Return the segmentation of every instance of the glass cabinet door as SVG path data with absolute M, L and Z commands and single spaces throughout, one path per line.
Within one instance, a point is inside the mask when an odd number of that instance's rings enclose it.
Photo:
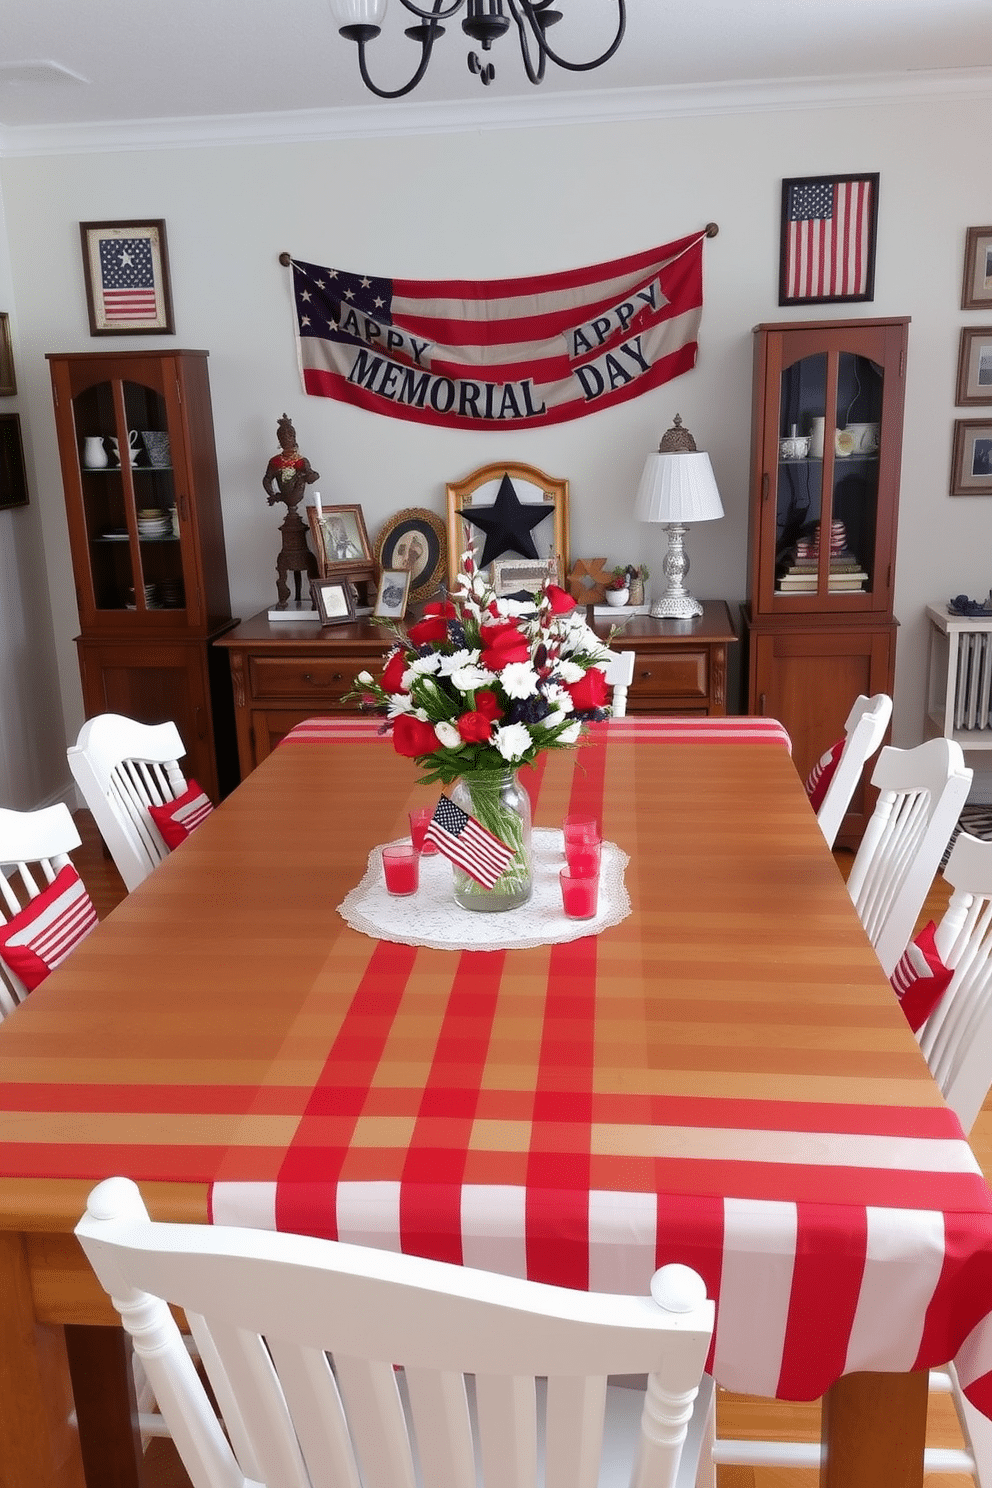
M 93 607 L 96 611 L 134 611 L 137 617 L 158 610 L 184 611 L 186 605 L 179 523 L 166 402 L 159 390 L 138 382 L 115 378 L 84 387 L 72 399 Z
M 858 609 L 874 591 L 879 499 L 879 461 L 884 382 L 883 367 L 864 356 L 845 350 L 827 350 L 802 357 L 783 367 L 780 380 L 774 559 L 774 597 L 801 598 Z

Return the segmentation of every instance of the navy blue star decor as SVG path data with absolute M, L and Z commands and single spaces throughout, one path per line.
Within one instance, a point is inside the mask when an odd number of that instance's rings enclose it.
M 482 569 L 508 551 L 534 560 L 539 558 L 531 533 L 543 520 L 553 514 L 554 507 L 540 503 L 521 503 L 508 475 L 504 474 L 494 502 L 491 506 L 477 506 L 459 510 L 459 514 L 486 533 L 484 548 L 479 564 Z

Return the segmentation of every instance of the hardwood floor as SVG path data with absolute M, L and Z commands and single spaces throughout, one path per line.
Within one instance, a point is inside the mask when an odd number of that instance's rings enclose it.
M 794 1404 L 721 1393 L 718 1403 L 718 1433 L 724 1437 L 770 1440 L 817 1440 L 819 1436 L 819 1404 Z M 102 920 L 125 896 L 125 886 L 105 851 L 89 812 L 80 811 L 74 816 L 84 844 L 72 857 Z M 725 1467 L 718 1470 L 719 1488 L 816 1488 L 819 1473 L 815 1470 Z M 171 1442 L 161 1439 L 150 1442 L 145 1458 L 145 1488 L 191 1488 Z M 928 1444 L 942 1446 L 961 1446 L 961 1438 L 953 1407 L 948 1396 L 934 1398 L 928 1422 Z M 992 1100 L 988 1101 L 979 1118 L 970 1140 L 985 1174 L 992 1178 Z M 940 919 L 950 892 L 939 875 L 922 910 L 919 925 Z M 973 1488 L 972 1478 L 962 1475 L 927 1475 L 926 1483 L 934 1488 Z M 853 859 L 851 852 L 839 851 L 834 854 L 845 879 Z

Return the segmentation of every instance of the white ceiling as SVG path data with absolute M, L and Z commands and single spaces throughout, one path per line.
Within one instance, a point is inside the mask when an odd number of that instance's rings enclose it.
M 375 100 L 360 84 L 354 46 L 339 37 L 325 0 L 3 0 L 0 34 L 0 145 L 39 137 L 39 131 L 129 121 L 209 119 L 322 111 L 349 113 L 375 133 L 411 116 L 408 104 Z M 454 16 L 439 43 L 426 78 L 411 97 L 419 106 L 468 110 L 476 116 L 552 110 L 572 118 L 645 109 L 645 98 L 735 84 L 816 91 L 816 80 L 846 79 L 851 96 L 879 96 L 885 88 L 988 86 L 992 64 L 992 0 L 645 0 L 630 0 L 627 34 L 616 57 L 592 73 L 572 74 L 551 66 L 540 89 L 526 83 L 513 29 L 492 50 L 497 79 L 486 89 L 465 65 L 471 44 Z M 602 49 L 614 31 L 615 0 L 555 0 L 564 17 L 551 34 L 558 51 L 578 61 Z M 393 0 L 380 38 L 369 47 L 369 68 L 379 85 L 393 87 L 407 80 L 420 50 L 402 32 L 416 19 Z M 32 65 L 52 62 L 65 73 Z

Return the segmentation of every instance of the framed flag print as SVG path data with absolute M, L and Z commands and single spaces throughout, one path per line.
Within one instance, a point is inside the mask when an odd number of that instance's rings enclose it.
M 779 305 L 869 301 L 873 300 L 879 173 L 791 178 L 782 181 Z
M 171 334 L 174 330 L 164 219 L 146 221 L 91 222 L 79 224 L 91 335 L 139 334 Z

